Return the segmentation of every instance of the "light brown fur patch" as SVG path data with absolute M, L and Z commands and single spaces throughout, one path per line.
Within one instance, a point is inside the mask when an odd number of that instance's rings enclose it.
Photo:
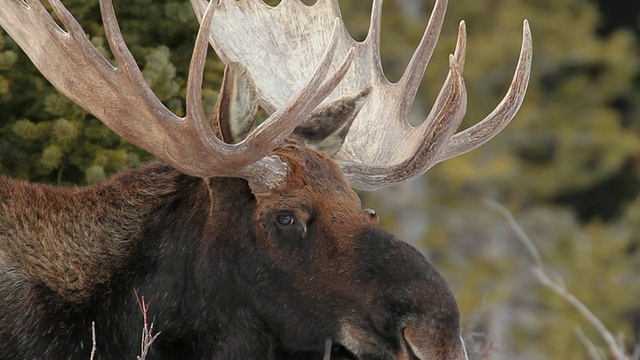
M 140 234 L 151 213 L 164 196 L 174 191 L 167 178 L 169 173 L 150 173 L 145 176 L 136 176 L 131 173 L 144 171 L 135 170 L 116 177 L 103 184 L 81 188 L 66 188 L 31 184 L 0 177 L 0 253 L 0 260 L 8 263 L 0 264 L 0 268 L 19 267 L 28 277 L 27 281 L 43 284 L 69 302 L 80 303 L 94 294 L 96 286 L 108 282 L 116 269 L 120 268 L 131 256 L 136 244 L 133 240 Z

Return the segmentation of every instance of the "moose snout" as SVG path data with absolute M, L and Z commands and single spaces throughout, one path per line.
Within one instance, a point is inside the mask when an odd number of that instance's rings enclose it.
M 463 341 L 457 333 L 445 334 L 441 333 L 437 334 L 433 332 L 433 325 L 432 321 L 425 319 L 420 319 L 409 322 L 403 329 L 402 334 L 403 339 L 400 353 L 395 357 L 399 360 L 468 360 Z

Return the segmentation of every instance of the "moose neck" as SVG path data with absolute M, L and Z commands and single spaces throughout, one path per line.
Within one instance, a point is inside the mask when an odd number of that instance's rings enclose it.
M 170 201 L 165 202 L 155 210 L 145 232 L 139 241 L 130 273 L 137 274 L 136 278 L 122 280 L 121 295 L 114 297 L 115 302 L 124 299 L 131 317 L 142 323 L 142 319 L 134 291 L 149 304 L 148 318 L 156 321 L 155 327 L 162 329 L 161 338 L 156 345 L 157 350 L 183 356 L 190 353 L 188 349 L 175 348 L 175 344 L 184 342 L 184 338 L 193 338 L 194 344 L 202 334 L 231 338 L 240 336 L 246 341 L 252 336 L 254 342 L 264 343 L 264 349 L 274 348 L 269 332 L 258 323 L 250 305 L 243 302 L 249 298 L 238 284 L 238 273 L 242 271 L 245 249 L 254 242 L 253 219 L 255 200 L 245 180 L 234 178 L 213 178 L 207 180 L 181 175 L 176 172 L 173 178 L 175 193 Z M 197 349 L 201 351 L 217 352 L 221 349 Z M 189 328 L 191 333 L 183 333 L 183 328 Z

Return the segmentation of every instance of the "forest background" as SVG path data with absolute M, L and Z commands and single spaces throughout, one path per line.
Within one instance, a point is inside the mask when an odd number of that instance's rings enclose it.
M 452 285 L 462 312 L 462 324 L 474 358 L 509 359 L 589 359 L 581 332 L 598 348 L 606 349 L 600 337 L 575 309 L 536 282 L 530 270 L 532 262 L 504 217 L 487 205 L 487 198 L 508 208 L 539 250 L 550 273 L 588 306 L 615 335 L 620 335 L 631 350 L 640 338 L 640 2 L 593 0 L 451 0 L 442 36 L 412 111 L 412 122 L 419 123 L 426 115 L 447 73 L 447 55 L 453 51 L 458 21 L 466 20 L 469 37 L 467 59 L 464 73 L 469 95 L 468 109 L 463 128 L 479 121 L 495 107 L 508 87 L 520 46 L 523 19 L 530 20 L 534 42 L 534 61 L 530 86 L 522 110 L 501 134 L 479 149 L 438 165 L 417 180 L 372 193 L 362 193 L 364 206 L 377 209 L 385 228 L 421 248 Z M 97 183 L 117 171 L 151 160 L 150 156 L 113 134 L 97 120 L 56 92 L 6 34 L 0 29 L 0 174 L 40 182 L 68 185 Z M 156 0 L 114 0 L 125 39 L 151 87 L 167 106 L 180 115 L 183 111 L 186 76 L 197 24 L 188 1 Z M 387 0 L 383 5 L 382 60 L 389 79 L 397 81 L 423 32 L 433 1 L 417 0 Z M 64 2 L 99 48 L 109 57 L 96 1 L 69 0 Z M 370 0 L 340 1 L 347 26 L 356 39 L 363 40 L 368 26 Z M 223 66 L 212 53 L 206 69 L 204 100 L 209 109 L 214 105 Z

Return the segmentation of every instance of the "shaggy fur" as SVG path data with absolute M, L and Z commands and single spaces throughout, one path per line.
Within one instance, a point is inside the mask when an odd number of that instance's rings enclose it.
M 233 178 L 199 179 L 183 175 L 160 163 L 128 171 L 100 185 L 71 189 L 25 183 L 4 178 L 0 182 L 0 359 L 89 359 L 92 344 L 91 327 L 95 321 L 98 359 L 133 359 L 139 354 L 143 321 L 136 294 L 149 303 L 149 319 L 160 333 L 147 359 L 248 359 L 321 358 L 326 337 L 334 339 L 337 354 L 353 357 L 385 359 L 406 349 L 402 333 L 408 321 L 422 323 L 419 334 L 430 334 L 421 341 L 447 356 L 460 352 L 457 306 L 447 284 L 420 253 L 380 229 L 374 216 L 360 208 L 359 199 L 346 183 L 336 163 L 323 154 L 291 142 L 274 151 L 290 166 L 286 185 L 273 192 L 254 194 L 245 180 Z M 282 225 L 277 221 L 282 213 L 294 216 L 292 225 Z

